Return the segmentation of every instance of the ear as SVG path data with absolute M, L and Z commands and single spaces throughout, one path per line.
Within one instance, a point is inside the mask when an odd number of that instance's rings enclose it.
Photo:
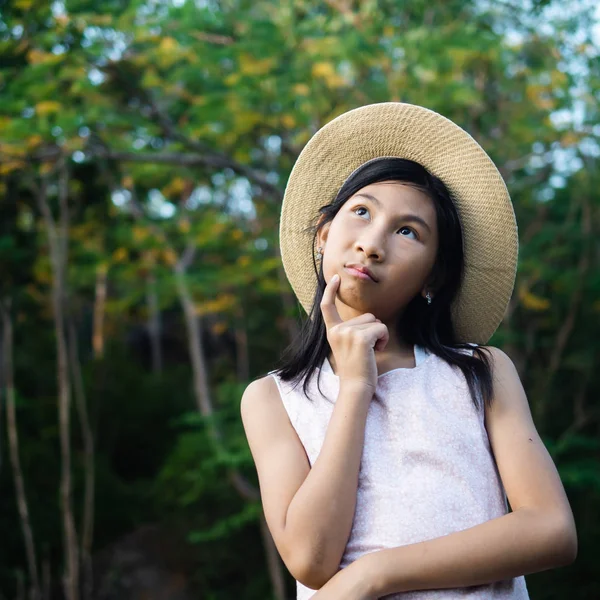
M 429 290 L 430 295 L 433 300 L 437 291 L 437 287 L 435 279 L 431 274 L 425 283 L 421 291 L 421 296 L 426 300 L 426 295 Z
M 317 245 L 317 249 L 319 246 L 324 248 L 326 243 L 331 223 L 331 221 L 327 222 L 329 223 L 325 223 L 319 231 L 316 239 Z M 322 215 L 317 222 L 317 225 L 321 223 L 324 219 L 326 215 Z

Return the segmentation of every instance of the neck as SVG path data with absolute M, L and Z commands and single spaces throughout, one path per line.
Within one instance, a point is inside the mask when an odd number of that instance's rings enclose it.
M 390 336 L 388 343 L 384 349 L 375 353 L 375 358 L 378 365 L 385 365 L 391 362 L 398 361 L 412 360 L 415 354 L 414 345 L 407 342 L 403 339 L 395 335 L 395 330 L 388 325 L 388 329 Z M 331 350 L 328 354 L 328 360 L 334 372 L 337 372 L 337 367 Z

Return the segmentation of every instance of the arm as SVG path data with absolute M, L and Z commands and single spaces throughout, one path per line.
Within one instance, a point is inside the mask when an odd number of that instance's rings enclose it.
M 494 363 L 494 401 L 490 408 L 486 407 L 486 427 L 501 478 L 513 512 L 470 528 L 431 540 L 367 554 L 359 559 L 361 571 L 370 579 L 375 596 L 412 590 L 463 587 L 483 584 L 571 564 L 577 556 L 577 536 L 573 516 L 557 470 L 535 428 L 525 393 L 512 361 L 499 349 L 489 347 Z
M 342 382 L 320 454 L 311 469 L 302 445 L 289 420 L 273 378 L 266 377 L 249 385 L 242 398 L 241 411 L 245 431 L 257 470 L 266 520 L 278 550 L 290 573 L 303 584 L 314 589 L 322 586 L 338 569 L 351 529 L 355 510 L 358 475 L 364 442 L 364 432 L 369 403 L 373 392 L 361 386 L 347 385 Z

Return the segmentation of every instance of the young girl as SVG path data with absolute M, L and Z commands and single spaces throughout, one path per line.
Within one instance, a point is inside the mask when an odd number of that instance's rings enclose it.
M 297 600 L 365 600 L 383 597 L 412 599 L 505 598 L 522 600 L 529 597 L 523 575 L 572 563 L 578 548 L 572 512 L 555 466 L 534 426 L 525 393 L 512 362 L 500 349 L 485 345 L 501 321 L 514 286 L 518 249 L 517 227 L 507 188 L 489 156 L 463 129 L 434 111 L 403 103 L 383 103 L 361 107 L 341 115 L 319 130 L 304 148 L 290 176 L 282 207 L 280 238 L 283 268 L 308 317 L 299 339 L 289 346 L 280 368 L 249 384 L 241 400 L 241 417 L 257 471 L 266 520 L 281 557 L 297 582 Z

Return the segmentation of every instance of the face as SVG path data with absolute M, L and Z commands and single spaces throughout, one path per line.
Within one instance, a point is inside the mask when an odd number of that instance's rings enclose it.
M 433 297 L 435 290 L 428 286 L 438 247 L 437 220 L 433 201 L 425 194 L 409 185 L 398 182 L 383 182 L 366 186 L 353 195 L 341 208 L 332 221 L 323 227 L 318 236 L 318 245 L 323 248 L 323 270 L 326 283 L 337 272 L 341 278 L 336 300 L 340 316 L 345 320 L 369 312 L 386 323 L 394 321 L 413 297 L 420 293 L 424 298 L 428 289 Z M 348 266 L 351 262 L 366 266 L 374 275 L 377 281 L 358 277 Z

